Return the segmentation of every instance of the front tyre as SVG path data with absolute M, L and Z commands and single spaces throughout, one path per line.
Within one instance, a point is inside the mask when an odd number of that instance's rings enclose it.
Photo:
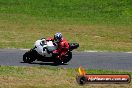
M 64 57 L 65 59 L 62 61 L 65 63 L 69 62 L 72 58 L 72 52 L 68 52 Z

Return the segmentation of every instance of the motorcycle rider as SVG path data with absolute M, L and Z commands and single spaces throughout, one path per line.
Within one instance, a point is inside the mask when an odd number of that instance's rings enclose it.
M 59 53 L 58 58 L 63 59 L 62 56 L 66 54 L 69 48 L 69 45 L 67 41 L 63 38 L 61 33 L 56 33 L 54 36 L 54 40 L 57 45 L 57 49 L 52 52 L 54 53 L 58 53 L 58 55 Z
M 55 32 L 54 37 L 55 38 L 51 39 L 57 47 L 57 49 L 53 51 L 52 52 L 52 53 L 57 54 L 58 54 L 57 58 L 63 59 L 62 56 L 66 54 L 69 48 L 69 45 L 67 41 L 65 41 L 67 40 L 63 38 L 61 33 L 56 33 Z

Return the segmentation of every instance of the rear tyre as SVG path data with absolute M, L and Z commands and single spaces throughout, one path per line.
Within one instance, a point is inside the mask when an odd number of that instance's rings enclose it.
M 23 61 L 26 63 L 30 63 L 34 61 L 35 59 L 34 57 L 33 59 L 32 51 L 30 51 L 26 52 L 23 56 Z

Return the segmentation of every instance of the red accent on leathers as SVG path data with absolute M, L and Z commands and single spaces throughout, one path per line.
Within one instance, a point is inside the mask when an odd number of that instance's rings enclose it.
M 57 44 L 57 49 L 52 52 L 54 53 L 58 53 L 59 54 L 58 58 L 63 59 L 62 56 L 66 54 L 69 48 L 69 45 L 67 41 L 63 38 L 58 42 L 56 42 Z M 47 38 L 46 40 L 52 40 L 53 41 L 55 39 L 51 38 Z
M 67 52 L 69 48 L 69 45 L 67 41 L 63 38 L 58 42 L 57 41 L 58 48 L 57 49 L 58 53 L 62 54 L 59 56 L 65 55 Z
M 67 41 L 63 38 L 58 42 L 57 41 L 58 48 L 52 52 L 58 53 L 59 53 L 59 54 L 58 58 L 63 59 L 62 56 L 66 54 L 69 48 L 69 45 Z

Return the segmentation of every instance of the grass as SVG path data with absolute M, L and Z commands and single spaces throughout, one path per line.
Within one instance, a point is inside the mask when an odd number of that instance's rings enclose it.
M 29 0 L 12 0 L 14 1 L 6 0 L 1 0 L 0 3 L 1 7 L 0 11 L 2 12 L 0 13 L 13 14 L 24 14 L 26 15 L 35 17 L 42 20 L 47 20 L 52 21 L 52 20 L 56 22 L 57 20 L 60 21 L 66 21 L 70 20 L 71 24 L 73 22 L 79 21 L 77 23 L 83 22 L 84 23 L 91 23 L 108 22 L 112 23 L 114 22 L 126 24 L 131 23 L 132 10 L 131 6 L 132 2 L 128 0 L 110 0 L 112 1 L 104 0 L 99 1 L 97 0 L 66 0 L 68 1 L 62 0 Z M 67 22 L 65 23 L 70 23 L 68 22 Z M 128 23 L 125 23 L 126 22 Z
M 24 87 L 31 88 L 64 88 L 70 88 L 68 87 L 77 88 L 83 88 L 81 87 L 83 86 L 79 86 L 76 81 L 76 77 L 78 73 L 77 74 L 77 69 L 68 69 L 62 68 L 41 66 L 35 67 L 25 67 L 5 66 L 1 66 L 0 69 L 0 87 L 3 88 L 26 88 Z M 132 86 L 131 82 L 130 84 L 102 84 L 104 85 L 98 84 L 94 84 L 84 85 L 83 87 L 85 88 L 89 88 L 93 87 L 98 88 L 104 88 L 109 87 L 107 88 L 123 87 L 121 88 L 127 87 L 127 88 Z M 132 72 L 119 72 L 115 71 L 99 70 L 95 70 L 87 69 L 87 73 L 90 74 L 107 74 L 121 74 L 128 73 L 132 75 Z
M 130 0 L 0 0 L 0 48 L 31 48 L 34 42 L 38 39 L 44 37 L 53 37 L 53 34 L 57 32 L 62 32 L 66 39 L 70 42 L 79 42 L 80 46 L 79 51 L 90 50 L 114 51 L 132 51 L 132 1 Z M 57 87 L 66 88 L 70 87 L 75 88 L 83 88 L 76 83 L 75 79 L 77 72 L 73 69 L 56 68 L 46 67 L 12 67 L 0 66 L 0 87 L 3 88 L 42 88 L 46 87 L 51 88 L 59 88 Z M 103 84 L 105 85 L 100 84 L 96 85 L 97 84 L 92 84 L 82 87 L 91 88 L 91 87 L 98 88 L 112 88 L 123 87 L 121 88 L 128 87 L 126 88 L 132 87 L 132 83 L 128 84 Z M 121 73 L 128 73 L 132 75 L 132 72 L 121 72 L 101 70 L 92 70 L 88 69 L 86 73 L 96 73 L 105 74 L 116 73 L 120 74 Z
M 132 25 L 132 8 L 131 6 L 132 2 L 129 0 L 100 0 L 102 1 L 96 0 L 62 0 L 11 0 L 0 0 L 0 48 L 31 48 L 35 40 L 36 40 L 42 37 L 52 37 L 54 33 L 58 32 L 62 32 L 64 37 L 70 42 L 79 42 L 80 46 L 79 51 L 90 50 L 112 51 L 132 51 L 132 29 L 131 31 Z

